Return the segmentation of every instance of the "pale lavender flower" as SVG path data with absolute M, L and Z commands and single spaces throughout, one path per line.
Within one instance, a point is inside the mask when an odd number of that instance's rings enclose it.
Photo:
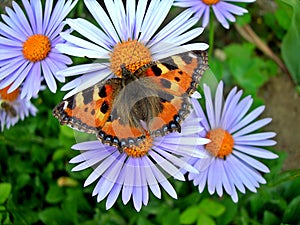
M 244 2 L 246 3 L 253 2 L 256 0 L 175 0 L 175 1 L 174 5 L 180 7 L 189 8 L 190 11 L 194 12 L 196 17 L 201 18 L 202 18 L 202 26 L 205 27 L 208 25 L 210 17 L 210 9 L 212 8 L 213 11 L 217 19 L 222 25 L 224 28 L 229 29 L 229 22 L 227 21 L 234 22 L 236 21 L 234 15 L 242 15 L 248 12 L 247 10 L 243 8 L 233 4 L 227 2 Z
M 168 180 L 169 175 L 178 180 L 184 181 L 183 170 L 195 173 L 198 172 L 185 161 L 191 157 L 207 157 L 206 154 L 196 150 L 201 146 L 208 143 L 208 139 L 202 138 L 198 135 L 203 129 L 200 125 L 200 120 L 193 111 L 190 116 L 182 123 L 182 128 L 181 133 L 174 132 L 162 137 L 158 137 L 152 138 L 148 136 L 142 146 L 131 148 L 125 148 L 121 154 L 116 147 L 104 145 L 99 141 L 92 141 L 75 144 L 72 148 L 76 150 L 80 150 L 81 154 L 73 158 L 69 163 L 80 163 L 71 171 L 77 171 L 92 167 L 94 170 L 87 179 L 84 186 L 86 186 L 98 180 L 93 192 L 93 196 L 97 195 L 98 203 L 107 197 L 106 206 L 107 209 L 111 208 L 121 194 L 123 203 L 127 204 L 132 197 L 134 208 L 139 212 L 143 204 L 147 206 L 149 199 L 149 189 L 157 198 L 161 198 L 161 187 L 173 198 L 177 198 L 176 192 Z M 133 154 L 138 154 L 134 158 Z
M 205 146 L 200 146 L 201 153 L 206 150 L 209 154 L 209 157 L 203 159 L 193 158 L 189 161 L 199 172 L 199 174 L 189 173 L 189 179 L 193 181 L 194 185 L 198 186 L 200 194 L 207 185 L 208 193 L 212 194 L 216 192 L 219 196 L 223 196 L 223 189 L 229 194 L 234 202 L 238 201 L 237 189 L 244 194 L 247 188 L 254 193 L 261 184 L 267 183 L 260 173 L 267 173 L 271 171 L 266 166 L 255 158 L 273 159 L 279 157 L 275 154 L 263 148 L 277 144 L 272 138 L 276 135 L 274 132 L 258 132 L 257 130 L 272 122 L 270 118 L 266 118 L 255 121 L 255 119 L 261 115 L 265 107 L 261 106 L 250 112 L 248 112 L 254 100 L 249 96 L 241 99 L 242 91 L 237 91 L 236 87 L 232 89 L 223 104 L 223 82 L 220 82 L 215 93 L 212 94 L 210 88 L 206 85 L 204 85 L 205 104 L 206 110 L 204 111 L 194 98 L 193 100 L 195 111 L 199 117 L 203 118 L 200 123 L 204 128 L 200 136 L 209 138 L 211 142 Z
M 25 97 L 29 99 L 33 96 L 37 95 L 41 88 L 41 83 L 44 79 L 52 92 L 56 92 L 57 87 L 55 78 L 61 82 L 65 82 L 65 77 L 56 75 L 56 71 L 67 68 L 66 64 L 72 63 L 70 58 L 63 55 L 55 48 L 57 44 L 65 42 L 58 34 L 63 30 L 64 25 L 62 22 L 67 15 L 75 5 L 77 1 L 73 2 L 72 1 L 58 0 L 52 12 L 53 0 L 49 0 L 45 1 L 45 7 L 43 12 L 41 0 L 21 0 L 26 13 L 24 13 L 21 7 L 16 2 L 12 1 L 12 9 L 6 6 L 6 11 L 7 15 L 1 15 L 4 22 L 0 22 L 0 89 L 12 84 L 8 92 L 12 92 L 21 86 L 21 98 Z
M 63 53 L 79 57 L 86 57 L 91 59 L 100 60 L 95 62 L 73 66 L 57 74 L 68 77 L 69 76 L 82 75 L 63 86 L 62 90 L 73 90 L 64 97 L 66 98 L 101 81 L 102 80 L 116 75 L 121 77 L 121 65 L 125 64 L 132 72 L 143 65 L 151 61 L 161 59 L 176 54 L 193 50 L 206 50 L 209 45 L 202 43 L 185 44 L 200 35 L 204 29 L 199 27 L 192 28 L 197 22 L 197 18 L 192 17 L 192 12 L 188 11 L 184 11 L 163 27 L 159 29 L 168 14 L 173 3 L 173 0 L 151 0 L 127 1 L 125 6 L 121 0 L 114 1 L 110 0 L 103 1 L 108 14 L 96 0 L 84 0 L 85 4 L 88 9 L 98 24 L 98 26 L 84 19 L 67 19 L 66 22 L 73 30 L 79 33 L 81 37 L 70 34 L 61 33 L 61 35 L 67 42 L 58 46 L 58 49 Z
M 21 119 L 22 121 L 26 117 L 31 116 L 29 115 L 35 116 L 37 111 L 35 107 L 30 101 L 25 99 L 21 99 L 19 93 L 19 89 L 17 89 L 9 94 L 7 92 L 9 88 L 9 85 L 8 87 L 1 89 L 0 90 L 0 127 L 2 132 L 6 126 L 6 129 L 8 129 L 12 126 L 13 126 Z

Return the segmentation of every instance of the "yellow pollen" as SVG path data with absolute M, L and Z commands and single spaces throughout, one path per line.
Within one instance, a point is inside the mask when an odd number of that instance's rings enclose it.
M 203 3 L 207 5 L 213 5 L 219 3 L 220 0 L 202 0 Z
M 142 66 L 152 61 L 151 53 L 149 49 L 143 44 L 135 40 L 128 39 L 127 41 L 124 41 L 115 45 L 113 51 L 110 55 L 111 69 L 116 75 L 120 77 L 122 76 L 121 65 L 125 65 L 127 69 L 133 72 L 135 71 Z
M 20 91 L 19 92 L 19 88 L 15 89 L 13 92 L 9 93 L 7 93 L 9 88 L 10 88 L 11 85 L 8 86 L 2 89 L 0 89 L 0 96 L 1 100 L 4 100 L 12 102 L 13 101 L 17 99 L 19 95 Z
M 227 132 L 227 131 L 220 128 L 217 128 L 212 130 L 207 133 L 206 137 L 212 141 L 204 147 L 208 150 L 213 156 L 218 157 L 223 159 L 227 156 L 232 153 L 233 145 L 234 147 L 234 140 L 231 134 Z
M 152 146 L 153 141 L 149 134 L 147 134 L 145 139 L 144 139 L 136 146 L 126 147 L 125 146 L 124 151 L 128 156 L 137 158 L 138 157 L 142 157 L 146 155 L 151 148 Z
M 31 36 L 23 43 L 23 48 L 22 53 L 23 51 L 24 58 L 32 62 L 35 62 L 40 61 L 46 58 L 49 53 L 51 49 L 51 45 L 50 41 L 48 37 L 40 34 L 36 34 Z

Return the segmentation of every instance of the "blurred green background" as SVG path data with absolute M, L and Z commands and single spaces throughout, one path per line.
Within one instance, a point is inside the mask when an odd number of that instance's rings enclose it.
M 206 191 L 201 195 L 191 182 L 172 182 L 178 194 L 178 200 L 173 199 L 163 192 L 162 200 L 151 195 L 149 204 L 137 213 L 130 201 L 125 207 L 120 198 L 110 210 L 105 210 L 105 200 L 99 204 L 91 195 L 94 185 L 83 188 L 84 181 L 91 171 L 71 172 L 72 166 L 67 162 L 77 154 L 69 148 L 75 143 L 73 130 L 67 127 L 61 127 L 51 113 L 52 109 L 63 97 L 65 93 L 60 92 L 53 94 L 47 90 L 41 92 L 38 98 L 33 101 L 39 111 L 36 117 L 27 118 L 9 130 L 0 133 L 0 224 L 29 224 L 66 225 L 70 224 L 91 225 L 97 224 L 118 225 L 128 224 L 149 225 L 160 224 L 167 225 L 188 224 L 211 225 L 235 224 L 239 225 L 254 224 L 274 225 L 279 224 L 300 224 L 300 165 L 300 142 L 299 138 L 300 128 L 300 100 L 299 95 L 300 85 L 300 0 L 258 0 L 252 4 L 240 4 L 249 10 L 249 14 L 239 17 L 236 24 L 232 24 L 230 29 L 226 30 L 217 23 L 215 25 L 215 39 L 211 57 L 209 61 L 211 69 L 218 79 L 223 79 L 228 89 L 235 85 L 243 89 L 246 95 L 251 94 L 255 100 L 255 106 L 263 104 L 267 106 L 263 116 L 273 118 L 273 122 L 265 129 L 277 132 L 276 140 L 278 144 L 271 150 L 280 156 L 277 160 L 262 161 L 272 170 L 270 174 L 264 175 L 268 183 L 260 187 L 257 193 L 240 194 L 238 204 L 233 203 L 227 195 L 223 197 L 210 196 Z M 92 19 L 81 0 L 69 16 L 73 18 L 82 17 Z M 208 43 L 209 32 L 206 28 L 198 40 Z M 0 1 L 0 9 L 4 14 L 4 8 L 11 5 L 11 1 Z M 179 9 L 172 9 L 168 19 L 174 18 Z M 82 59 L 74 59 L 74 63 L 80 63 Z

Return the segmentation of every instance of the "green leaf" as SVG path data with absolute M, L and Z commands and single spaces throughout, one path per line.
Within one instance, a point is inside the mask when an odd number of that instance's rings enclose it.
M 234 218 L 237 214 L 238 210 L 238 204 L 234 203 L 231 199 L 232 198 L 225 198 L 220 201 L 225 208 L 226 209 L 225 212 L 216 219 L 218 225 L 219 224 L 225 225 L 228 224 L 232 224 L 232 222 Z
M 300 84 L 300 65 L 299 60 L 300 38 L 300 1 L 298 0 L 283 0 L 281 1 L 289 5 L 293 8 L 293 15 L 291 25 L 287 33 L 284 38 L 283 38 L 281 51 L 283 59 L 296 84 Z
M 199 204 L 199 208 L 205 212 L 205 214 L 209 215 L 213 217 L 218 217 L 224 213 L 225 209 L 225 207 L 221 204 L 215 201 L 206 198 Z
M 245 14 L 236 18 L 236 23 L 242 26 L 250 23 L 251 21 L 251 15 L 248 13 Z
M 65 221 L 64 216 L 62 212 L 59 208 L 53 207 L 49 208 L 48 208 L 43 211 L 39 213 L 39 217 L 42 221 L 44 224 L 49 225 L 55 225 L 66 224 Z
M 197 225 L 214 225 L 216 224 L 214 220 L 210 217 L 205 214 L 200 214 L 197 221 Z
M 11 189 L 12 187 L 10 183 L 0 183 L 0 204 L 3 204 L 7 199 L 11 192 Z
M 153 225 L 153 223 L 149 222 L 151 221 L 147 219 L 142 217 L 139 217 L 137 223 L 137 225 Z
M 54 184 L 55 185 L 50 186 L 50 187 L 46 195 L 46 201 L 50 203 L 56 203 L 62 201 L 63 198 L 64 200 L 65 195 L 62 188 Z
M 192 206 L 188 208 L 184 211 L 183 212 L 180 217 L 180 223 L 183 224 L 192 224 L 197 221 L 197 219 L 199 215 L 199 210 L 198 206 L 192 205 L 194 206 Z
M 264 211 L 263 220 L 263 224 L 265 225 L 269 225 L 280 224 L 280 220 L 275 214 L 268 211 Z
M 299 222 L 300 208 L 300 196 L 299 196 L 294 199 L 293 199 L 286 209 L 283 216 L 283 222 L 286 223 L 295 223 Z
M 290 27 L 293 13 L 292 10 L 292 8 L 282 2 L 282 0 L 278 0 L 276 1 L 278 5 L 276 12 L 275 11 L 275 16 L 277 20 L 279 25 L 286 30 Z
M 179 224 L 180 218 L 179 209 L 175 210 L 174 210 L 165 215 L 165 216 L 162 221 L 163 221 L 162 225 L 180 225 L 180 222 Z
M 268 80 L 271 75 L 275 75 L 274 71 L 277 72 L 277 64 L 269 62 L 271 60 L 264 60 L 260 58 L 255 56 L 254 53 L 255 45 L 248 43 L 246 43 L 241 45 L 237 44 L 232 44 L 225 48 L 224 50 L 226 54 L 230 72 L 238 84 L 250 93 L 256 93 L 261 86 Z

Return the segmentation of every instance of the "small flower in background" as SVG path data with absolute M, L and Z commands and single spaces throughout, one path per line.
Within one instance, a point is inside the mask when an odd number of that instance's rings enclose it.
M 242 91 L 237 92 L 237 88 L 233 88 L 229 94 L 223 105 L 223 82 L 220 82 L 214 95 L 214 101 L 210 89 L 206 84 L 204 87 L 206 114 L 202 109 L 195 99 L 193 99 L 195 111 L 200 118 L 203 118 L 200 123 L 204 128 L 200 136 L 209 138 L 211 142 L 205 146 L 200 146 L 201 152 L 206 151 L 210 153 L 208 157 L 203 159 L 193 158 L 189 162 L 201 173 L 197 174 L 189 173 L 189 179 L 193 181 L 194 185 L 197 185 L 201 194 L 207 184 L 210 195 L 216 192 L 219 196 L 223 196 L 223 188 L 231 197 L 234 202 L 238 201 L 237 189 L 244 194 L 246 188 L 255 193 L 260 184 L 266 183 L 260 172 L 264 173 L 268 173 L 269 169 L 263 164 L 252 157 L 268 159 L 276 159 L 278 156 L 262 147 L 275 145 L 277 143 L 272 139 L 276 134 L 273 132 L 254 132 L 263 127 L 271 122 L 271 118 L 266 118 L 254 121 L 263 111 L 265 107 L 261 106 L 248 113 L 253 101 L 250 95 L 241 100 Z
M 202 26 L 205 27 L 208 25 L 210 17 L 210 8 L 212 8 L 215 15 L 217 19 L 222 25 L 224 28 L 229 29 L 229 25 L 228 21 L 233 22 L 235 22 L 235 18 L 234 15 L 242 15 L 248 12 L 247 10 L 241 7 L 235 5 L 227 2 L 243 2 L 248 3 L 256 1 L 254 0 L 175 0 L 175 1 L 174 5 L 177 6 L 181 7 L 188 8 L 193 12 L 194 12 L 196 17 L 201 18 L 202 18 Z
M 142 204 L 147 206 L 149 199 L 149 189 L 157 198 L 161 198 L 161 186 L 172 198 L 177 198 L 176 192 L 168 180 L 167 176 L 171 176 L 179 180 L 185 180 L 182 171 L 183 169 L 197 174 L 197 170 L 181 159 L 187 159 L 191 157 L 207 157 L 206 152 L 202 153 L 196 150 L 201 146 L 208 143 L 208 139 L 199 137 L 199 133 L 204 129 L 200 125 L 200 120 L 193 111 L 186 120 L 182 124 L 182 128 L 181 133 L 174 132 L 162 137 L 157 137 L 153 138 L 149 136 L 138 146 L 125 148 L 121 154 L 116 147 L 104 145 L 99 141 L 92 141 L 80 143 L 73 146 L 73 149 L 82 151 L 81 154 L 73 158 L 69 163 L 81 163 L 72 169 L 76 172 L 93 166 L 94 170 L 87 179 L 84 186 L 89 185 L 97 179 L 99 179 L 93 191 L 93 195 L 98 195 L 97 199 L 98 203 L 107 197 L 106 206 L 107 209 L 111 208 L 116 201 L 119 195 L 122 195 L 123 204 L 127 204 L 132 196 L 134 206 L 137 211 L 140 211 Z
M 35 116 L 37 110 L 31 102 L 27 100 L 23 99 L 20 98 L 20 90 L 16 88 L 13 92 L 9 93 L 8 92 L 8 88 L 9 90 L 10 86 L 7 87 L 2 89 L 0 89 L 0 123 L 1 131 L 3 131 L 6 125 L 7 130 L 8 129 L 12 126 L 14 126 L 19 120 L 20 119 L 22 120 L 30 115 Z
M 64 83 L 65 77 L 54 74 L 59 70 L 65 69 L 67 64 L 73 63 L 70 58 L 61 54 L 58 50 L 55 49 L 56 45 L 65 41 L 59 35 L 65 25 L 62 22 L 67 15 L 75 5 L 77 0 L 73 4 L 71 0 L 66 2 L 63 0 L 58 1 L 52 12 L 53 1 L 49 0 L 45 1 L 45 10 L 43 14 L 42 5 L 41 0 L 30 1 L 22 0 L 26 13 L 25 15 L 22 9 L 16 2 L 12 2 L 13 9 L 6 7 L 7 15 L 1 15 L 4 23 L 0 22 L 0 89 L 12 84 L 8 91 L 9 93 L 21 86 L 21 98 L 25 98 L 29 99 L 37 94 L 40 90 L 42 80 L 44 79 L 52 92 L 56 92 L 57 86 L 54 78 Z
M 121 77 L 121 65 L 125 64 L 129 70 L 134 71 L 150 61 L 161 59 L 175 54 L 192 50 L 204 50 L 208 48 L 208 45 L 203 43 L 184 44 L 202 34 L 203 28 L 192 28 L 198 20 L 192 17 L 193 12 L 184 11 L 159 31 L 158 29 L 164 21 L 173 3 L 173 0 L 153 0 L 149 2 L 148 0 L 139 0 L 136 6 L 135 1 L 126 1 L 125 8 L 122 1 L 113 1 L 109 0 L 104 2 L 109 15 L 105 11 L 96 0 L 84 0 L 85 4 L 88 9 L 101 28 L 99 28 L 91 23 L 84 19 L 67 19 L 66 22 L 71 28 L 79 33 L 84 39 L 70 34 L 62 33 L 61 35 L 68 42 L 56 46 L 60 51 L 73 56 L 84 57 L 101 60 L 101 62 L 74 66 L 58 73 L 63 76 L 84 75 L 73 80 L 65 85 L 62 90 L 73 90 L 66 95 L 66 98 L 84 89 L 85 89 L 114 74 Z

